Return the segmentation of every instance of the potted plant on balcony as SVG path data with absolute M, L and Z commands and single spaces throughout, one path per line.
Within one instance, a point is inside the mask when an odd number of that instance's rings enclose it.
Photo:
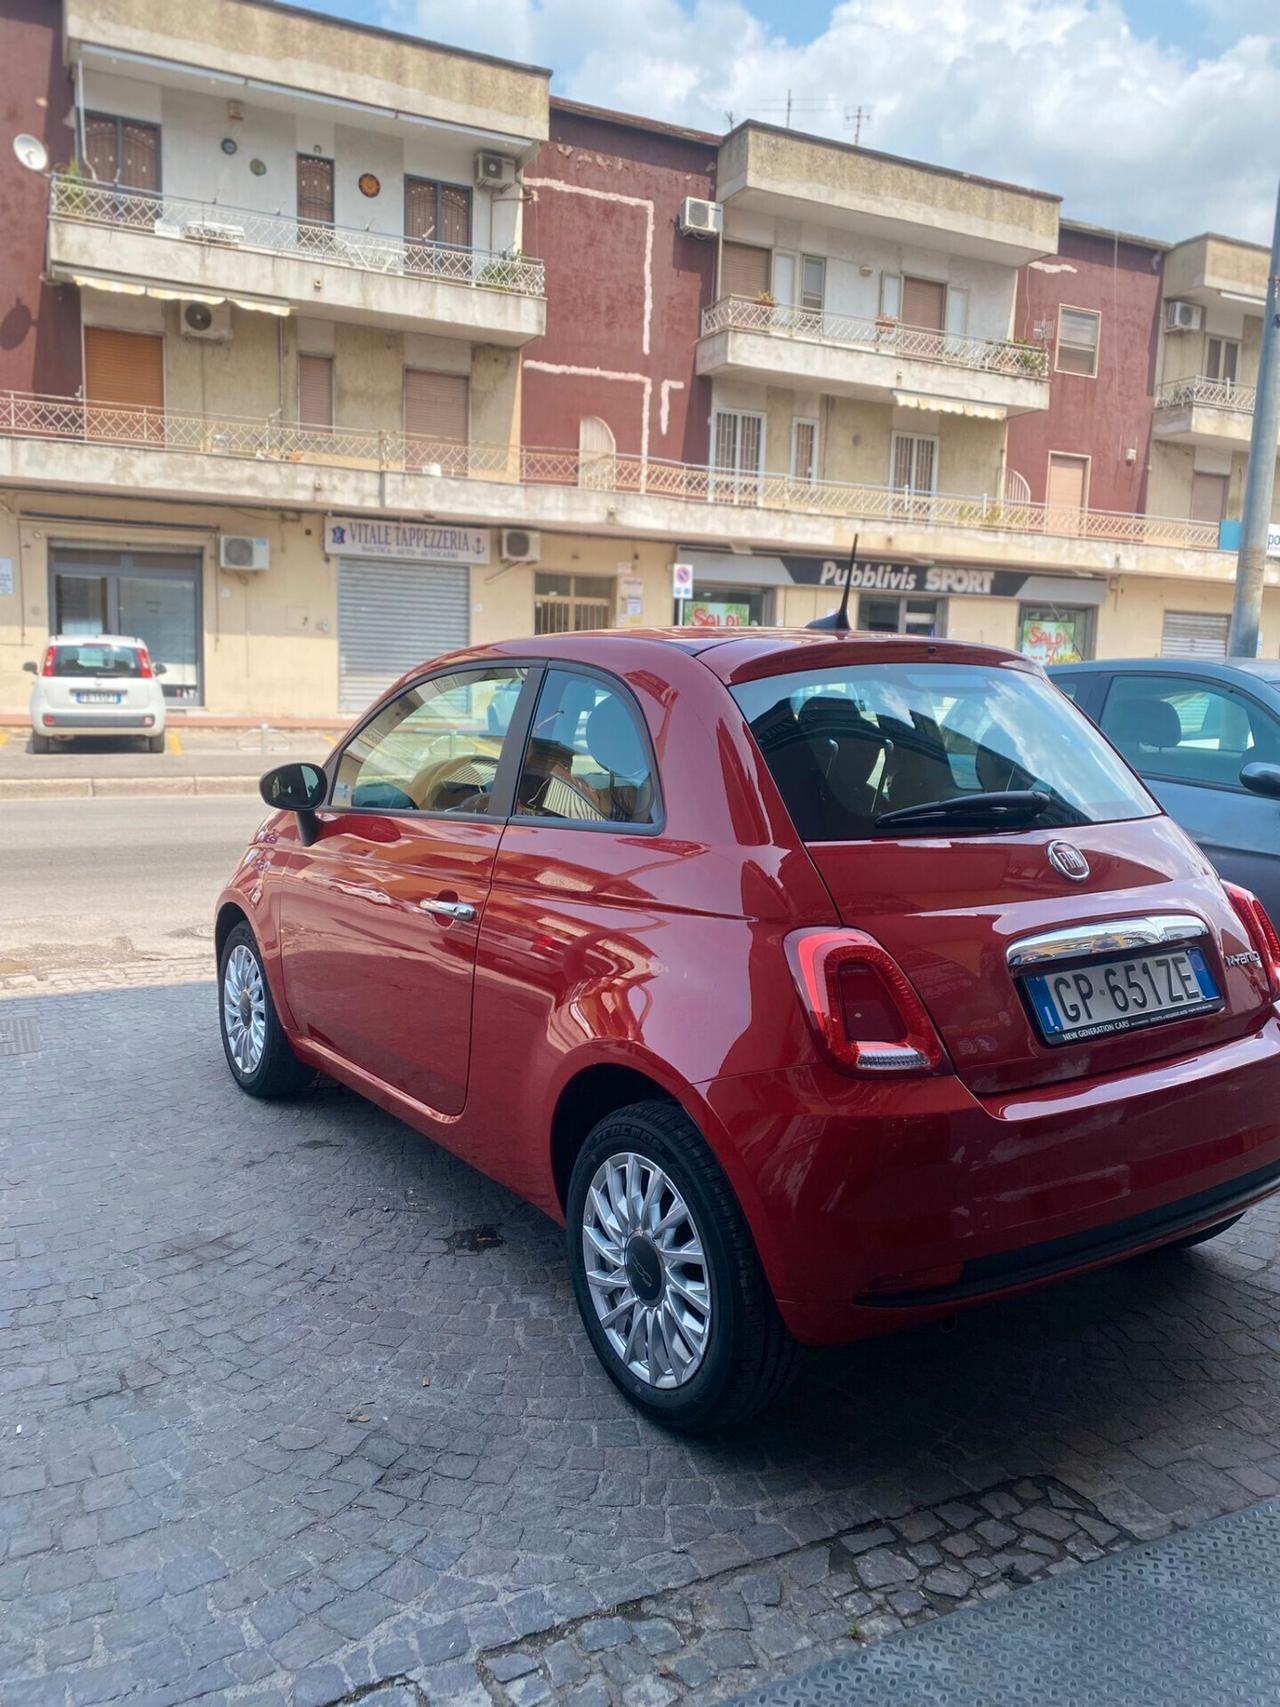
M 519 290 L 519 283 L 526 258 L 521 250 L 510 250 L 485 264 L 476 277 L 476 283 L 486 288 L 505 291 Z
M 1044 378 L 1047 372 L 1047 350 L 1044 344 L 1022 339 L 1010 339 L 1013 349 L 1013 365 L 1018 372 Z

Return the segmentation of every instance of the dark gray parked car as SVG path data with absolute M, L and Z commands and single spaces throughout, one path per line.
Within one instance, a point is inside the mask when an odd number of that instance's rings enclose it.
M 1084 663 L 1051 667 L 1048 676 L 1096 723 L 1144 779 L 1169 815 L 1193 837 L 1223 876 L 1256 892 L 1274 918 L 1280 918 L 1280 661 L 1272 659 L 1215 661 L 1144 659 Z

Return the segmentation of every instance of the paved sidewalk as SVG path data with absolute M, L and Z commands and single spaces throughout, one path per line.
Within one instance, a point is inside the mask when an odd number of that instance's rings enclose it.
M 260 776 L 271 767 L 293 758 L 324 760 L 338 734 L 330 728 L 281 729 L 274 726 L 241 728 L 201 727 L 192 729 L 170 724 L 164 754 L 149 754 L 138 744 L 85 739 L 43 755 L 31 752 L 28 728 L 0 728 L 0 800 L 100 798 L 129 796 L 256 793 Z
M 1089 1562 L 1280 1494 L 1280 1204 L 1265 1205 L 1203 1250 L 1129 1265 L 966 1316 L 953 1335 L 919 1332 L 811 1359 L 795 1392 L 767 1418 L 723 1440 L 676 1440 L 634 1416 L 596 1365 L 576 1318 L 556 1227 L 374 1107 L 329 1085 L 287 1104 L 255 1104 L 237 1094 L 221 1061 L 210 982 L 0 1001 L 0 1700 L 5 1706 L 310 1707 L 376 1702 L 376 1707 L 705 1707 L 965 1607 L 1018 1599 L 1037 1580 L 1071 1581 Z
M 1280 1702 L 1280 1501 L 1275 1501 L 1078 1572 L 1069 1581 L 1041 1584 L 1012 1599 L 971 1611 L 741 1698 L 733 1707 L 845 1707 L 852 1701 L 874 1702 L 879 1707 L 1044 1707 L 1047 1702 L 1079 1707 L 1271 1707 Z

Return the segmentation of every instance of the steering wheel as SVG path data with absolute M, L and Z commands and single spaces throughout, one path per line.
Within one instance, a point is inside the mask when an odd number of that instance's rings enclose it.
M 493 782 L 498 765 L 497 757 L 479 753 L 457 755 L 425 766 L 416 773 L 408 790 L 419 810 L 448 810 L 457 808 L 438 807 L 433 804 L 435 798 L 456 776 L 460 781 L 465 773 L 469 772 L 474 783 L 473 794 L 480 794 Z M 488 775 L 480 774 L 482 767 L 488 771 Z

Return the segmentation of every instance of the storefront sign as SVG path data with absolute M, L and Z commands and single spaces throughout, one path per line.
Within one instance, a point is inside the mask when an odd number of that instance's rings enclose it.
M 487 565 L 490 561 L 490 531 L 482 528 L 328 515 L 325 520 L 324 550 L 329 555 L 430 562 Z
M 1054 614 L 1035 612 L 1024 614 L 1019 626 L 1018 649 L 1023 655 L 1045 666 L 1078 662 L 1084 658 L 1084 632 L 1087 619 L 1082 611 Z
M 851 583 L 853 590 L 912 595 L 1016 598 L 1021 594 L 1030 577 L 1022 572 L 946 565 L 913 565 L 878 562 L 855 563 Z M 848 567 L 847 560 L 789 557 L 781 559 L 792 581 L 798 584 L 840 589 L 843 585 Z
M 1280 525 L 1271 525 L 1268 529 L 1266 552 L 1267 556 L 1280 558 Z
M 729 600 L 716 600 L 694 599 L 683 606 L 683 619 L 686 626 L 705 628 L 732 627 L 749 627 L 751 622 L 751 608 L 748 603 Z

